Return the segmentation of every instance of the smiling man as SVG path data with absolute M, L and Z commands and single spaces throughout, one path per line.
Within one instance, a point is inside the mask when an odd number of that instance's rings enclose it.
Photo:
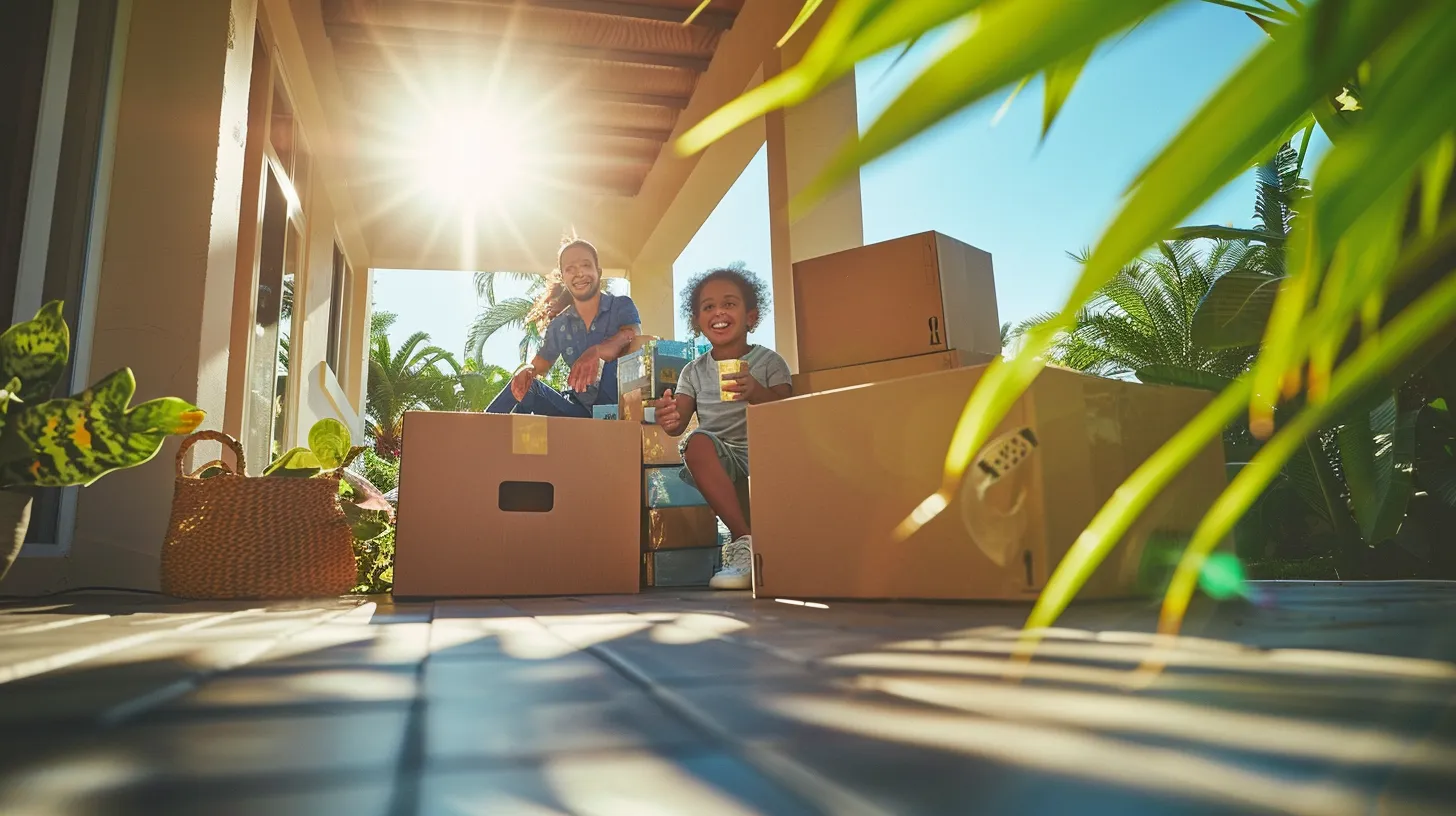
M 491 413 L 526 413 L 549 416 L 590 418 L 593 405 L 617 403 L 616 360 L 640 331 L 640 315 L 630 297 L 602 292 L 602 273 L 596 248 L 585 240 L 574 240 L 564 245 L 558 256 L 559 281 L 554 281 L 541 296 L 527 321 L 539 324 L 548 321 L 538 355 L 514 374 L 509 385 L 485 409 Z M 539 380 L 560 356 L 570 367 L 567 393 L 559 392 Z

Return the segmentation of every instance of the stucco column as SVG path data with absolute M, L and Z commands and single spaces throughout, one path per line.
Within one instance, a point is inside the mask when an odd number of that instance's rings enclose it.
M 864 245 L 861 187 L 857 171 L 812 210 L 795 221 L 789 215 L 789 201 L 813 182 L 828 161 L 847 141 L 858 136 L 857 98 L 853 72 L 801 105 L 765 116 L 776 348 L 794 371 L 798 371 L 795 311 L 793 297 L 792 266 L 794 262 Z M 815 31 L 802 31 L 781 51 L 776 51 L 764 62 L 764 79 L 777 75 L 783 67 L 796 63 Z
M 135 0 L 127 35 L 109 208 L 90 367 L 93 381 L 122 366 L 132 367 L 139 387 L 133 402 L 169 395 L 191 400 L 209 413 L 207 427 L 219 427 L 223 416 L 252 49 L 256 0 Z M 52 587 L 102 584 L 149 588 L 158 586 L 159 553 L 169 516 L 177 442 L 174 438 L 148 465 L 109 475 L 79 494 L 75 537 L 67 559 L 22 559 L 53 562 L 43 571 Z
M 634 265 L 630 272 L 631 298 L 637 306 L 642 319 L 643 333 L 667 339 L 675 338 L 675 317 L 673 283 L 673 270 L 671 264 Z

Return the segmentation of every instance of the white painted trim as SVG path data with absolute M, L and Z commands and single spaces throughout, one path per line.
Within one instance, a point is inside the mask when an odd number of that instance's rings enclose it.
M 353 431 L 360 426 L 360 417 L 352 408 L 346 394 L 325 362 L 321 362 L 314 368 L 318 373 L 319 385 L 328 399 L 338 419 Z
M 106 78 L 106 89 L 97 157 L 81 284 L 81 298 L 72 338 L 72 362 L 71 393 L 77 393 L 90 385 L 90 365 L 110 198 L 112 175 L 114 165 L 118 117 L 133 0 L 118 0 Z M 53 543 L 36 542 L 25 545 L 18 557 L 60 557 L 68 555 L 74 538 L 80 487 L 69 487 L 61 492 L 57 523 L 57 541 Z
M 106 82 L 106 89 L 93 192 L 93 200 L 83 265 L 82 294 L 72 345 L 73 371 L 72 392 L 86 388 L 91 382 L 90 364 L 111 194 L 112 176 L 115 159 L 119 112 L 133 0 L 117 0 L 117 10 Z
M 31 319 L 41 307 L 53 215 L 79 9 L 79 0 L 54 0 L 33 153 L 12 317 L 12 324 Z

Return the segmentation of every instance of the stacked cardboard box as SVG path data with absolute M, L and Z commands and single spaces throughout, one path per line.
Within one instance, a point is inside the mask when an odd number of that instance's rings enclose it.
M 617 418 L 640 425 L 642 441 L 641 582 L 646 587 L 705 586 L 717 568 L 720 553 L 717 519 L 700 493 L 681 479 L 683 464 L 678 447 L 679 440 L 655 424 L 651 403 L 676 386 L 681 369 L 698 353 L 690 344 L 645 336 L 637 338 L 618 362 L 619 400 Z M 696 426 L 696 418 L 689 422 L 688 431 Z
M 991 255 L 937 232 L 927 232 L 802 261 L 793 265 L 799 372 L 794 378 L 794 394 L 802 395 L 985 363 L 1002 352 Z

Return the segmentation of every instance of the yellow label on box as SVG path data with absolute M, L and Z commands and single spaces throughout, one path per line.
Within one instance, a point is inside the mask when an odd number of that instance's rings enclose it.
M 512 453 L 516 455 L 547 455 L 548 451 L 547 417 L 523 414 L 512 414 Z

